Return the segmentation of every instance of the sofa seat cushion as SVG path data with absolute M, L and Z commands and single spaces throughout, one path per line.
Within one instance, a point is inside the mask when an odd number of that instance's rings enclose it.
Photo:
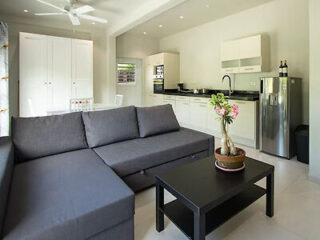
M 153 136 L 145 138 L 136 139 L 109 145 L 93 149 L 119 176 L 123 177 L 137 172 L 146 169 L 174 160 L 200 152 L 213 148 L 213 136 L 209 135 L 185 128 L 182 128 L 178 131 Z
M 25 239 L 29 240 L 40 239 L 52 240 L 63 239 L 74 240 L 87 239 L 94 235 L 114 226 L 134 216 L 134 197 L 133 193 L 117 175 L 90 149 L 86 149 L 52 156 L 43 158 L 17 165 L 14 170 L 13 182 L 9 199 L 9 203 L 7 216 L 5 220 L 4 239 Z
M 124 107 L 115 109 L 100 111 L 83 112 L 83 118 L 85 126 L 87 139 L 90 148 L 96 147 L 121 141 L 132 139 L 139 137 L 139 132 L 136 114 L 136 110 L 134 106 Z
M 12 118 L 12 138 L 15 148 L 17 162 L 24 162 L 24 161 L 65 152 L 88 148 L 87 146 L 83 122 L 81 112 L 76 113 L 72 113 L 60 115 L 42 117 L 22 118 Z

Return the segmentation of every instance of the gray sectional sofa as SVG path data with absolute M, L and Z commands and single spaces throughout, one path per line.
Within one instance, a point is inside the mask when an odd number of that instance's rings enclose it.
M 80 239 L 109 240 L 118 239 L 128 240 L 134 239 L 134 192 L 140 191 L 154 184 L 154 176 L 157 172 L 172 168 L 213 154 L 214 144 L 213 136 L 180 127 L 170 105 L 165 105 L 149 108 L 137 108 L 132 106 L 111 110 L 94 112 L 73 113 L 62 115 L 32 118 L 12 118 L 12 137 L 0 137 L 0 225 L 3 239 L 51 240 L 62 239 L 76 240 Z

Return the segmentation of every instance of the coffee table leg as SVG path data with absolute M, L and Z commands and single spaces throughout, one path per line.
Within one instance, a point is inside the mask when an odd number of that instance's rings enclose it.
M 270 217 L 273 217 L 274 213 L 274 172 L 273 172 L 267 176 L 266 193 L 266 215 Z
M 160 232 L 164 229 L 164 213 L 159 209 L 163 209 L 164 205 L 164 188 L 160 185 L 158 181 L 157 180 L 156 187 L 156 229 L 159 233 Z
M 194 240 L 205 240 L 205 229 L 206 223 L 205 214 L 202 214 L 198 212 L 194 212 Z

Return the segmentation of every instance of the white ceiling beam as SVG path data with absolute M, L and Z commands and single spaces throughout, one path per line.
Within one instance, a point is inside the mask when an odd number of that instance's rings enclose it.
M 124 33 L 142 23 L 147 21 L 172 8 L 188 0 L 148 0 L 147 2 L 140 7 L 132 12 L 110 28 L 108 31 L 110 35 L 111 36 L 115 37 L 120 35 Z

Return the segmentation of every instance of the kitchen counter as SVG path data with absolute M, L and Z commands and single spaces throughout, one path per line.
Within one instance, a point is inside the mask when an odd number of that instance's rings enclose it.
M 222 93 L 228 98 L 232 100 L 254 101 L 260 100 L 259 99 L 259 92 L 257 91 L 234 91 L 231 96 L 228 96 L 228 91 L 226 90 L 208 90 L 210 91 L 206 94 L 197 94 L 191 93 L 179 92 L 175 89 L 168 89 L 161 93 L 156 93 L 159 94 L 171 95 L 182 96 L 196 97 L 211 98 L 212 93 L 213 94 Z

